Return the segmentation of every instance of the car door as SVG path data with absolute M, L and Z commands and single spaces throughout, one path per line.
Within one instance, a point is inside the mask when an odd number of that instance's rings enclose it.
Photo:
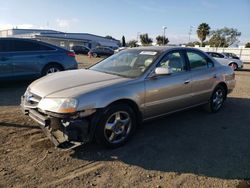
M 172 74 L 168 75 L 154 77 L 150 76 L 145 80 L 145 119 L 151 118 L 181 109 L 190 106 L 191 102 L 190 101 L 192 97 L 190 84 L 191 78 L 191 73 L 187 70 L 187 66 L 183 50 L 178 51 L 173 51 L 166 54 L 163 58 L 158 64 L 157 67 L 169 67 L 173 70 Z
M 216 70 L 214 66 L 213 61 L 207 56 L 203 53 L 199 51 L 190 49 L 186 51 L 187 58 L 189 63 L 190 71 L 192 74 L 192 79 L 191 84 L 193 97 L 192 98 L 192 104 L 195 105 L 203 103 L 209 100 L 212 92 L 217 75 L 216 74 Z
M 29 41 L 21 40 L 13 40 L 13 43 L 12 43 L 14 51 L 12 54 L 13 70 L 17 76 L 36 76 L 40 75 L 40 64 L 42 60 L 43 59 L 47 57 L 41 52 L 43 51 L 39 51 L 40 47 L 37 43 Z
M 9 40 L 7 39 L 1 39 L 0 42 L 0 78 L 4 78 L 13 76 L 13 65 L 11 59 L 11 55 L 9 47 Z

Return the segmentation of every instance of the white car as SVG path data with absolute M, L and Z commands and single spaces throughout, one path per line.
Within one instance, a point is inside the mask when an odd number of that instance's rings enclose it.
M 117 53 L 123 50 L 127 49 L 127 47 L 120 47 L 117 49 L 113 51 L 116 53 Z
M 205 52 L 208 54 L 218 61 L 220 63 L 224 65 L 230 66 L 235 70 L 237 70 L 243 68 L 243 62 L 239 59 L 231 58 L 226 56 L 226 55 L 216 52 Z

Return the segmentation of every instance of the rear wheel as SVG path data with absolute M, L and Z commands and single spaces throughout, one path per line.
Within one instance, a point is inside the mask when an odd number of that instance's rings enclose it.
M 43 76 L 53 73 L 62 71 L 63 69 L 60 65 L 54 64 L 50 64 L 46 66 L 45 67 L 42 72 L 42 76 Z
M 224 87 L 220 85 L 218 85 L 214 90 L 210 99 L 210 101 L 206 106 L 206 110 L 210 112 L 215 113 L 219 111 L 222 107 L 226 98 L 226 91 Z
M 230 63 L 229 66 L 233 68 L 233 70 L 237 70 L 238 69 L 238 65 L 237 64 L 233 62 L 234 63 Z
M 98 57 L 97 53 L 93 53 L 93 57 L 95 58 Z
M 96 128 L 95 137 L 98 143 L 110 148 L 115 148 L 120 146 L 126 143 L 132 135 L 134 133 L 136 125 L 136 118 L 133 111 L 131 107 L 125 104 L 117 104 L 109 107 L 101 114 L 100 113 L 101 117 L 100 119 L 97 123 Z

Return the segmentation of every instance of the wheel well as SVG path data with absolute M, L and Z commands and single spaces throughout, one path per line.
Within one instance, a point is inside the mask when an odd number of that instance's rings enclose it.
M 234 64 L 238 65 L 237 66 L 239 65 L 235 62 L 233 61 L 229 63 L 229 65 Z
M 225 89 L 226 93 L 226 96 L 228 92 L 228 88 L 227 85 L 223 82 L 220 83 L 216 86 L 220 86 L 219 85 L 223 87 Z
M 139 126 L 141 124 L 142 120 L 142 114 L 140 110 L 139 109 L 138 105 L 133 101 L 129 99 L 122 99 L 115 101 L 108 105 L 110 106 L 115 104 L 119 104 L 123 103 L 121 104 L 126 104 L 130 106 L 134 111 L 136 114 L 136 120 Z
M 48 66 L 52 65 L 56 65 L 62 68 L 63 71 L 64 69 L 64 68 L 60 63 L 54 62 L 50 62 L 46 64 L 43 69 L 44 69 Z

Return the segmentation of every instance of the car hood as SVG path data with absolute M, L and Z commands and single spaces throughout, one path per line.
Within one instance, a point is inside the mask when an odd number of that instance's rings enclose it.
M 39 79 L 34 82 L 29 86 L 30 92 L 31 92 L 43 98 L 46 97 L 76 97 L 79 95 L 90 92 L 94 90 L 103 88 L 104 87 L 119 83 L 124 82 L 130 79 L 114 75 L 99 72 L 90 70 L 80 69 L 82 70 L 77 70 L 67 71 L 51 74 Z

